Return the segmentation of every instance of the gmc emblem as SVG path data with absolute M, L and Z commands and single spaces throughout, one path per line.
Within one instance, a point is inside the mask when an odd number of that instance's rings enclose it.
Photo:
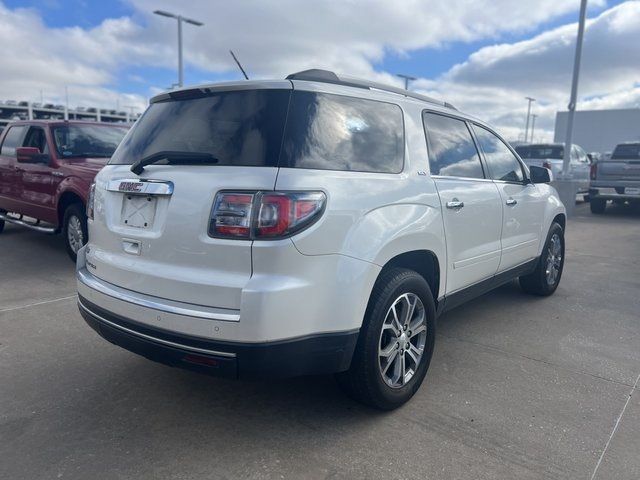
M 141 182 L 121 182 L 118 187 L 119 191 L 126 192 L 141 192 L 143 188 L 144 184 Z

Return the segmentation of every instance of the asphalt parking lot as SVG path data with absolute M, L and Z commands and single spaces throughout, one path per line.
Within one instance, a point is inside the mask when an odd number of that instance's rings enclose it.
M 640 479 L 640 324 L 640 209 L 610 207 L 604 216 L 592 216 L 584 203 L 567 227 L 567 261 L 562 282 L 554 297 L 543 299 L 524 295 L 513 282 L 441 317 L 435 353 L 423 387 L 409 404 L 391 414 L 372 411 L 344 397 L 330 377 L 303 378 L 274 382 L 237 382 L 207 377 L 153 363 L 103 341 L 83 322 L 76 308 L 74 270 L 59 239 L 7 226 L 0 240 L 0 479 L 242 478 L 449 478 L 462 479 L 529 478 Z

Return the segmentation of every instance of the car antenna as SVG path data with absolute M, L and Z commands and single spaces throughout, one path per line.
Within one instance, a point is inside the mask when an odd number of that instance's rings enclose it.
M 249 78 L 246 73 L 239 61 L 232 50 L 229 50 L 230 53 L 232 57 L 244 76 L 246 80 L 249 80 Z

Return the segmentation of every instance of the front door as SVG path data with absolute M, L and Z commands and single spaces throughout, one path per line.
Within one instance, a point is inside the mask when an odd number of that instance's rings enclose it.
M 485 128 L 474 124 L 473 129 L 487 168 L 489 175 L 499 190 L 503 212 L 502 231 L 501 240 L 502 252 L 499 271 L 504 271 L 524 263 L 535 258 L 538 254 L 539 241 L 546 200 L 541 194 L 536 186 L 527 181 L 523 166 L 505 142 L 500 139 L 497 135 Z
M 47 221 L 55 220 L 55 193 L 57 182 L 53 181 L 52 169 L 49 158 L 49 149 L 45 131 L 42 127 L 29 127 L 22 146 L 38 148 L 41 154 L 47 155 L 45 161 L 33 163 L 19 163 L 21 178 L 21 190 L 20 199 L 22 203 L 22 213 L 30 217 Z
M 501 198 L 497 187 L 491 180 L 486 178 L 477 149 L 467 124 L 464 120 L 449 116 L 425 111 L 423 118 L 427 133 L 431 174 L 435 182 L 440 197 L 447 248 L 447 267 L 446 294 L 450 294 L 494 276 L 498 268 L 500 259 L 500 238 L 502 226 L 502 215 Z

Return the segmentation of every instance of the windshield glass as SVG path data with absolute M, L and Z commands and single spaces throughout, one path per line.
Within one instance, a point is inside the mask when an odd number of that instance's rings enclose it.
M 562 159 L 564 154 L 564 147 L 560 146 L 546 145 L 529 145 L 527 146 L 517 146 L 515 149 L 522 159 L 532 158 L 533 159 Z
M 623 144 L 616 147 L 610 159 L 632 159 L 636 160 L 640 159 L 640 144 Z
M 160 152 L 177 152 L 209 154 L 217 160 L 216 165 L 237 166 L 277 166 L 290 94 L 290 90 L 247 90 L 220 92 L 198 98 L 174 99 L 153 103 L 135 125 L 131 133 L 123 142 L 111 159 L 110 164 L 130 164 Z M 156 163 L 165 164 L 169 161 L 165 159 Z
M 53 127 L 53 137 L 58 155 L 63 158 L 86 157 L 111 157 L 111 156 L 126 133 L 128 128 L 121 126 L 95 125 L 62 125 Z

